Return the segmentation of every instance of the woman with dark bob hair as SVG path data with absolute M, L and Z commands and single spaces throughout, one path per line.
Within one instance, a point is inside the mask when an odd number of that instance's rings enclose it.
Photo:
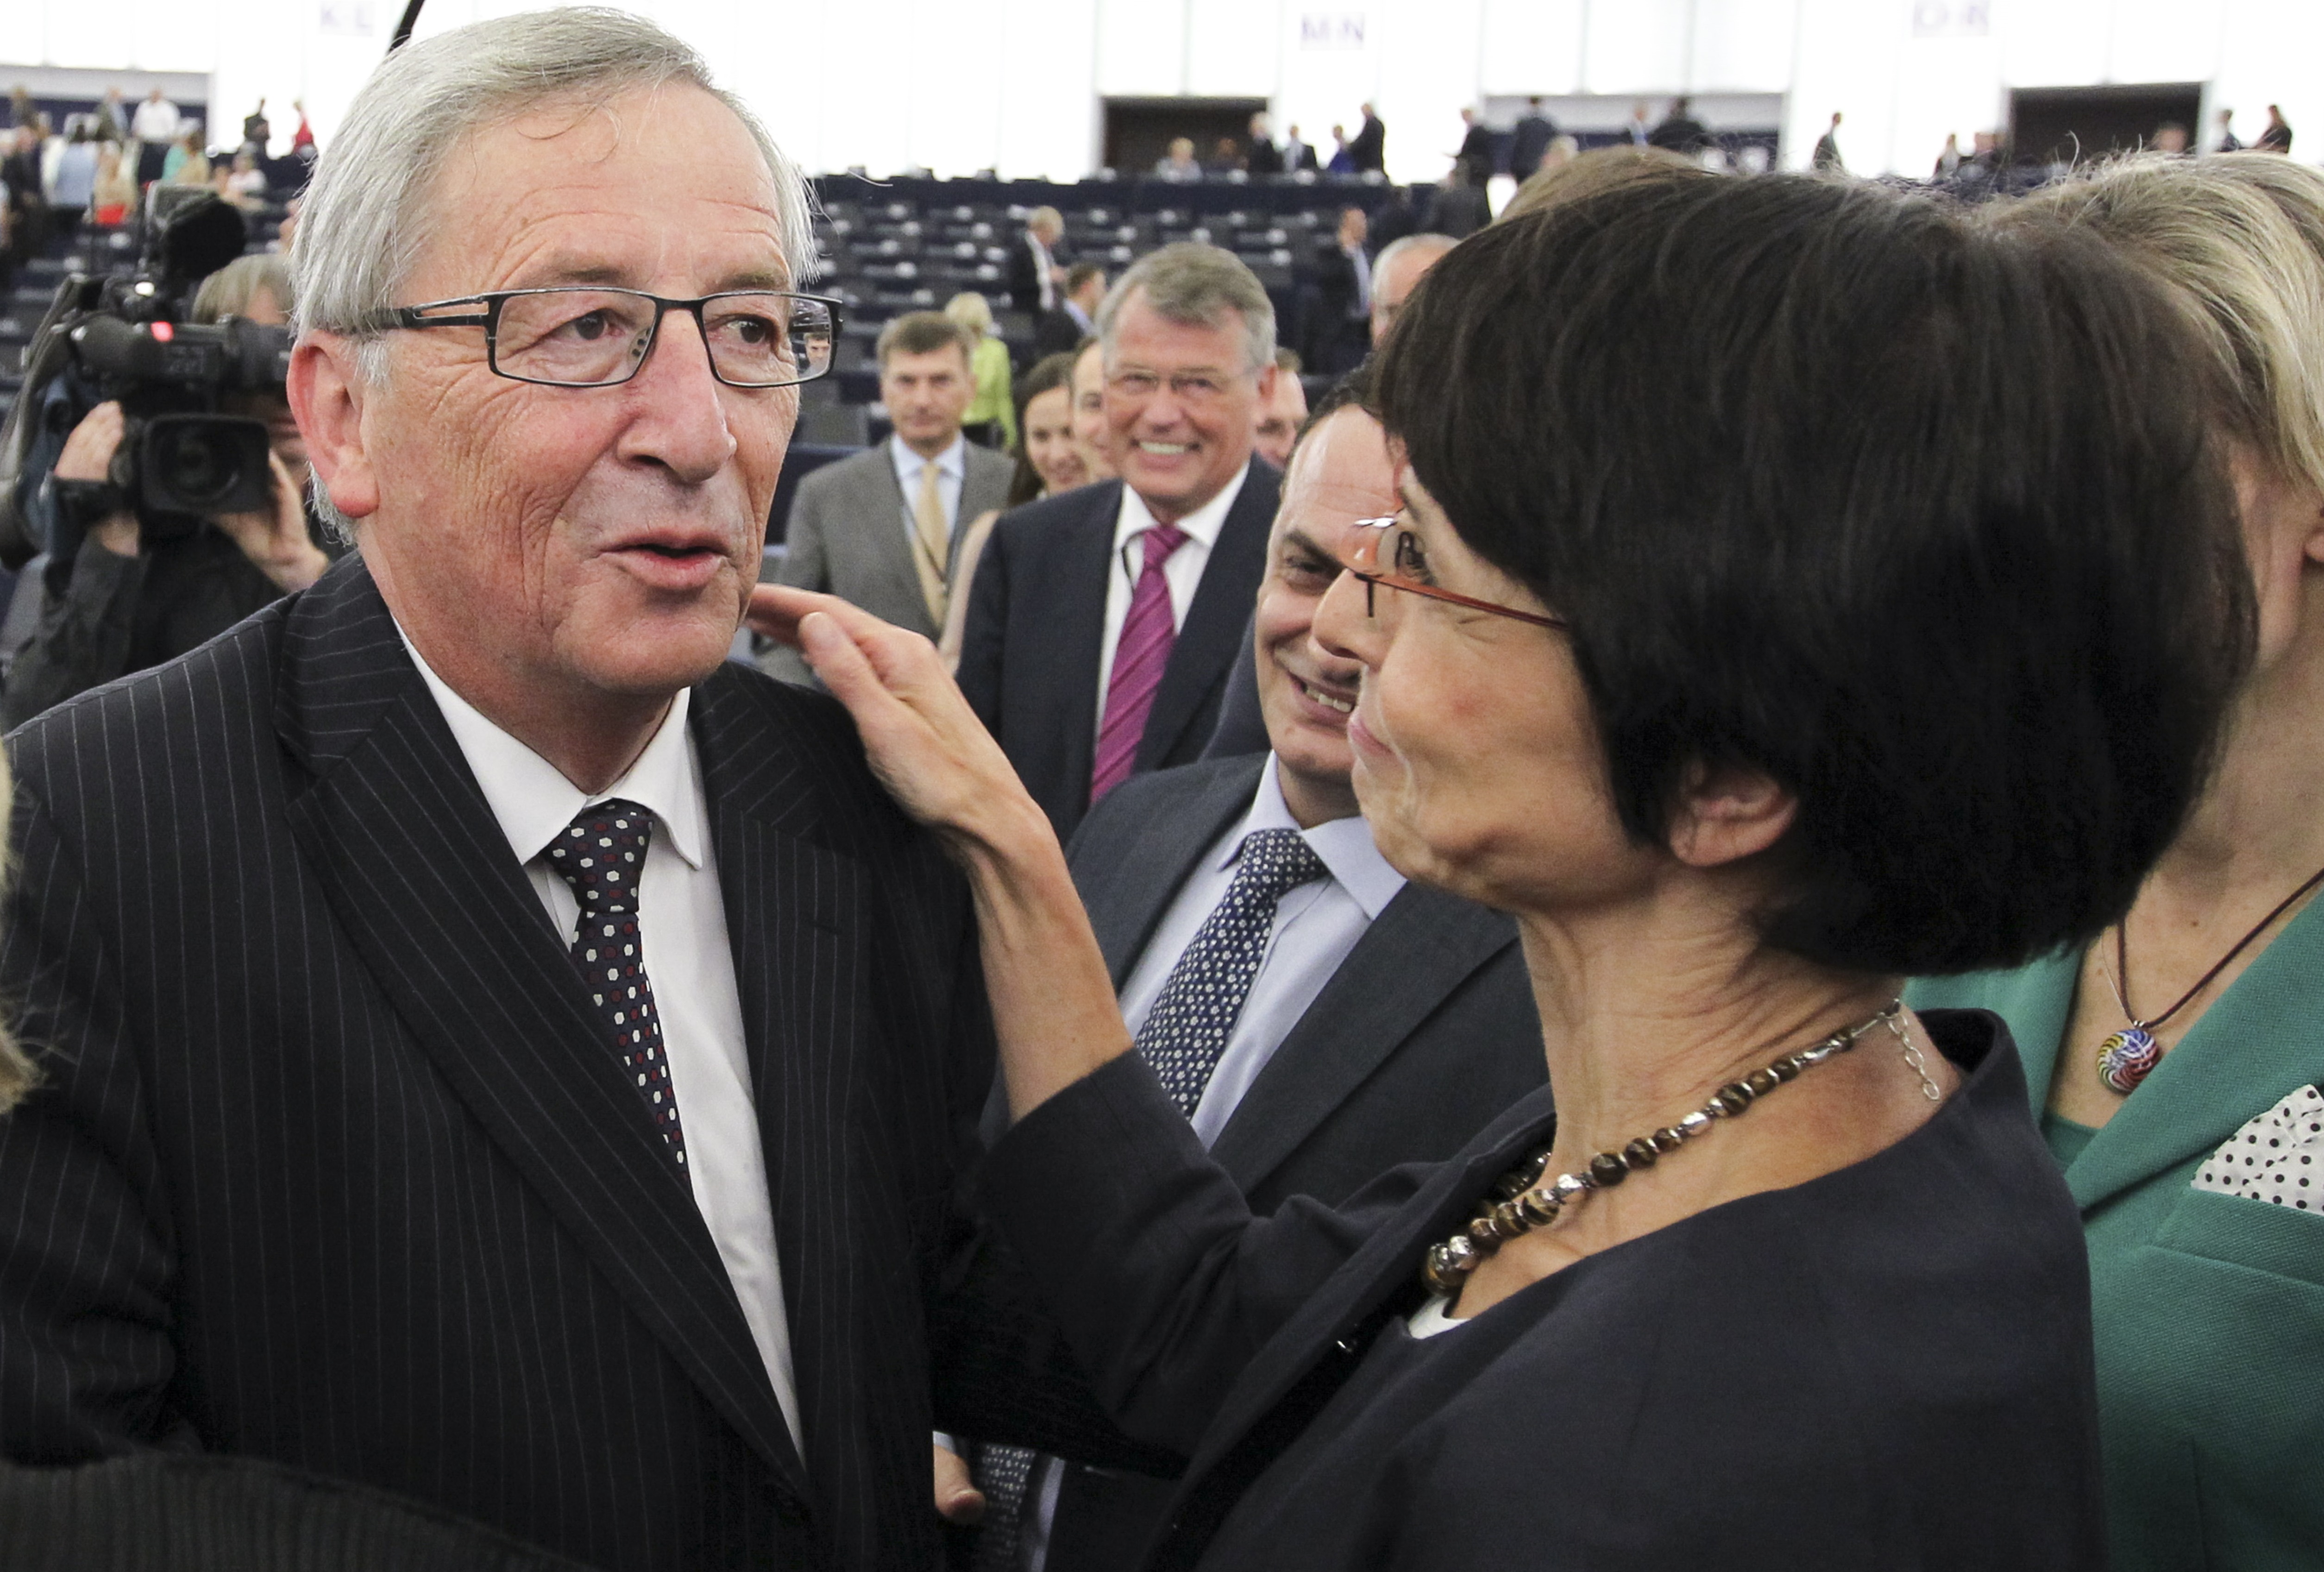
M 1552 1090 L 1518 1103 L 1451 1162 L 1388 1174 L 1337 1212 L 1299 1202 L 1256 1219 L 1136 1056 L 1055 841 L 925 644 L 832 601 L 761 591 L 857 720 L 876 769 L 964 867 L 975 902 L 1011 1118 L 980 1175 L 982 1203 L 1123 1428 L 1191 1459 L 1150 1566 L 1231 1567 L 2098 1567 L 2103 1556 L 2086 1273 L 2073 1206 L 2030 1119 L 2017 1056 L 1996 1017 L 1900 1009 L 1902 977 L 2020 960 L 2091 936 L 2122 911 L 2202 781 L 2221 704 L 2244 666 L 2248 609 L 2228 497 L 2195 414 L 2156 393 L 2201 376 L 2182 322 L 2135 269 L 2070 234 L 1995 235 L 1932 205 L 1865 188 L 1776 178 L 1644 181 L 1486 230 L 1448 254 L 1415 295 L 1379 366 L 1379 411 L 1406 460 L 1398 516 L 1357 528 L 1314 636 L 1365 668 L 1350 733 L 1358 795 L 1384 853 L 1401 871 L 1515 914 L 1540 1008 Z

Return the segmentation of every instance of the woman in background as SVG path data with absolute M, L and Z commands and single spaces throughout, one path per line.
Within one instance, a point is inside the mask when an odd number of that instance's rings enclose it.
M 953 296 L 945 308 L 945 315 L 971 334 L 975 343 L 970 360 L 973 389 L 971 402 L 963 418 L 963 429 L 969 439 L 989 448 L 1010 449 L 1016 446 L 1018 435 L 1010 387 L 1010 365 L 1006 345 L 993 334 L 994 320 L 988 302 L 981 293 L 966 291 Z
M 202 128 L 197 123 L 182 134 L 165 154 L 161 180 L 165 183 L 196 187 L 210 185 L 210 162 L 204 151 Z
M 1015 414 L 1021 439 L 1006 506 L 1011 508 L 1083 485 L 1090 480 L 1074 434 L 1071 377 L 1074 356 L 1063 352 L 1038 361 L 1017 384 Z M 949 668 L 957 665 L 976 566 L 1000 512 L 987 512 L 973 521 L 955 551 L 952 593 L 938 646 Z
M 125 158 L 120 143 L 106 143 L 99 150 L 92 200 L 91 220 L 94 225 L 107 227 L 116 227 L 125 222 L 136 205 L 138 196 L 133 159 Z
M 2129 160 L 2045 190 L 1995 220 L 2005 227 L 2061 225 L 2098 236 L 2157 278 L 2201 334 L 2209 362 L 2187 393 L 2206 416 L 2233 477 L 2258 620 L 2255 663 L 2234 699 L 2221 758 L 2204 794 L 2121 920 L 2089 943 L 2016 970 L 1915 985 L 1915 1003 L 1994 1009 L 2007 1022 L 2025 1059 L 2032 1106 L 2081 1213 L 2089 1257 L 2098 1392 L 2114 1564 L 2125 1572 L 2311 1567 L 2324 1545 L 2324 912 L 2314 898 L 2324 866 L 2324 174 L 2285 159 L 2155 157 Z

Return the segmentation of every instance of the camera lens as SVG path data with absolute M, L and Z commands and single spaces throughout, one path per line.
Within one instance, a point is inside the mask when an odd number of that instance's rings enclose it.
M 171 433 L 162 445 L 161 469 L 168 489 L 198 510 L 214 507 L 233 489 L 237 472 L 233 454 L 220 451 L 217 443 L 198 429 L 181 428 Z

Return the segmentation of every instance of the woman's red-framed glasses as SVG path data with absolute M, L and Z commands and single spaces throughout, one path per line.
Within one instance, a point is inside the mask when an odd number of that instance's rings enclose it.
M 1418 576 L 1425 571 L 1425 561 L 1416 537 L 1394 515 L 1355 521 L 1343 538 L 1341 554 L 1344 569 L 1366 585 L 1367 616 L 1376 618 L 1375 590 L 1382 586 L 1471 609 L 1540 626 L 1563 629 L 1569 625 L 1563 618 L 1510 607 L 1444 589 Z

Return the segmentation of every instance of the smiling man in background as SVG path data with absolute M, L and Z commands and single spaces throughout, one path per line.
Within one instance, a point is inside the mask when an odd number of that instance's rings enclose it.
M 16 805 L 0 984 L 46 1076 L 0 1130 L 0 1451 L 50 1465 L 157 1447 L 249 1455 L 422 1499 L 596 1566 L 678 1570 L 807 1566 L 921 1572 L 938 1552 L 927 1504 L 931 1382 L 924 1327 L 954 1167 L 991 1077 L 969 911 L 956 876 L 879 791 L 836 705 L 728 663 L 804 380 L 826 365 L 836 322 L 795 282 L 813 247 L 803 180 L 692 51 L 640 19 L 579 7 L 485 21 L 395 51 L 360 94 L 310 186 L 297 254 L 299 336 L 288 385 L 329 512 L 358 549 L 318 582 L 183 659 L 68 702 L 13 735 Z
M 1062 837 L 1069 834 L 1089 807 L 1135 772 L 1194 761 L 1209 738 L 1264 563 L 1267 532 L 1277 504 L 1279 473 L 1251 455 L 1258 411 L 1275 391 L 1275 316 L 1262 284 L 1231 253 L 1187 242 L 1166 246 L 1136 262 L 1107 296 L 1098 313 L 1105 425 L 1101 443 L 1119 477 L 1016 509 L 1000 519 L 977 569 L 964 637 L 958 682 Z

